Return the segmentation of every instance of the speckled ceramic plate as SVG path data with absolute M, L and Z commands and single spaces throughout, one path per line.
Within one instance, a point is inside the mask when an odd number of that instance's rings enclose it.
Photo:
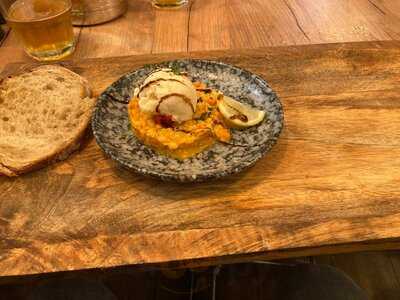
M 154 176 L 164 180 L 187 181 L 201 181 L 218 178 L 239 172 L 251 166 L 268 152 L 275 143 L 283 126 L 283 113 L 281 104 L 276 95 L 262 78 L 240 68 L 219 62 L 200 60 L 179 60 L 153 65 L 148 65 L 124 76 L 115 82 L 100 95 L 92 118 L 92 129 L 97 142 L 106 154 L 123 166 L 140 174 Z M 227 95 L 265 111 L 267 115 L 261 124 L 244 130 L 232 130 L 232 136 L 231 145 L 219 143 L 218 142 L 208 149 L 192 158 L 181 161 L 160 154 L 140 142 L 131 129 L 127 111 L 127 104 L 133 93 L 133 89 L 141 83 L 148 74 L 158 68 L 172 66 L 179 67 L 181 71 L 185 71 L 192 80 L 205 82 L 210 88 L 218 89 Z

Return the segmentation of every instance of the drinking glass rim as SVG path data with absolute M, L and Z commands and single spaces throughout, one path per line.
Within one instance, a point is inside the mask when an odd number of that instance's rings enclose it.
M 61 15 L 67 11 L 72 9 L 72 4 L 71 0 L 56 0 L 58 1 L 62 1 L 66 3 L 67 5 L 67 7 L 65 9 L 58 13 L 54 15 L 48 16 L 43 18 L 39 18 L 34 20 L 18 20 L 9 18 L 8 10 L 3 17 L 4 17 L 6 21 L 19 22 L 17 23 L 41 22 L 49 20 L 51 18 L 57 17 L 57 16 Z M 2 13 L 4 10 L 5 9 L 2 9 Z

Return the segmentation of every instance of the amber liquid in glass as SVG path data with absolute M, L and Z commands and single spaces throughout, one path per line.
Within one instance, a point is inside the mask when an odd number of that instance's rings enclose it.
M 38 60 L 56 60 L 67 56 L 73 52 L 74 48 L 74 37 L 71 19 L 71 5 L 69 1 L 63 0 L 18 0 L 9 8 L 7 20 L 9 24 L 19 37 L 27 53 Z

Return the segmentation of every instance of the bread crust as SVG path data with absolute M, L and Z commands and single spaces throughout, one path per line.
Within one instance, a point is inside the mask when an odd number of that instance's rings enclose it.
M 56 148 L 52 151 L 47 153 L 38 159 L 25 163 L 21 166 L 15 167 L 8 165 L 4 160 L 5 155 L 0 153 L 0 175 L 4 175 L 10 177 L 16 176 L 39 169 L 57 161 L 60 161 L 66 159 L 73 152 L 79 149 L 82 143 L 81 143 L 86 133 L 90 123 L 92 110 L 96 99 L 91 98 L 92 94 L 91 89 L 87 81 L 79 75 L 63 67 L 54 65 L 43 65 L 23 73 L 29 73 L 39 69 L 50 70 L 52 69 L 62 73 L 72 75 L 79 80 L 85 92 L 81 97 L 82 101 L 93 101 L 92 109 L 86 112 L 82 116 L 82 121 L 75 130 L 73 137 L 63 141 L 62 146 Z M 10 76 L 2 81 L 0 81 L 0 88 L 3 83 L 14 76 Z M 15 75 L 20 76 L 21 74 Z

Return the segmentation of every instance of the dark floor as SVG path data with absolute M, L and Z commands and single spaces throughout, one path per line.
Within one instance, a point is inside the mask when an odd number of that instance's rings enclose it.
M 43 287 L 55 279 L 60 278 L 66 281 L 81 283 L 83 281 L 93 283 L 104 299 L 112 299 L 129 300 L 133 299 L 164 300 L 179 300 L 222 299 L 226 300 L 247 299 L 251 300 L 284 299 L 275 297 L 275 292 L 283 273 L 279 273 L 280 265 L 289 266 L 297 262 L 304 262 L 314 264 L 327 264 L 342 270 L 364 289 L 372 300 L 400 300 L 400 252 L 371 252 L 364 253 L 302 258 L 303 259 L 268 262 L 256 262 L 249 264 L 225 265 L 220 268 L 216 267 L 192 270 L 172 270 L 150 269 L 135 271 L 127 269 L 122 270 L 92 271 L 79 274 L 71 273 L 50 276 L 50 278 L 30 279 L 23 279 L 16 282 L 9 279 L 0 283 L 0 300 L 7 299 L 43 299 L 43 293 L 53 293 L 51 297 L 45 299 L 60 299 L 55 292 Z M 84 291 L 89 294 L 92 291 Z M 96 287 L 96 282 L 100 284 Z

